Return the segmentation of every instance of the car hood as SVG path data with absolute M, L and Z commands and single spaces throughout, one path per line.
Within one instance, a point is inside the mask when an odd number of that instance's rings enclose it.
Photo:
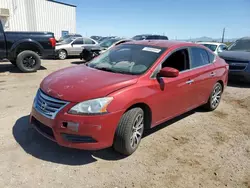
M 138 76 L 132 75 L 128 75 L 103 71 L 91 68 L 84 65 L 79 65 L 72 67 L 63 69 L 55 72 L 46 77 L 42 82 L 40 86 L 41 90 L 50 96 L 59 99 L 71 102 L 82 102 L 82 101 L 106 96 L 111 93 L 118 90 L 136 83 L 138 79 Z
M 243 61 L 248 61 L 249 63 L 250 59 L 250 52 L 242 51 L 225 51 L 220 53 L 219 52 L 219 56 L 224 59 L 227 60 Z

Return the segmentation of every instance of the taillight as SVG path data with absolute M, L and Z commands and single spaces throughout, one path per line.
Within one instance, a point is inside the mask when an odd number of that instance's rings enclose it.
M 51 44 L 52 47 L 55 47 L 56 46 L 56 42 L 55 38 L 50 38 L 49 40 Z

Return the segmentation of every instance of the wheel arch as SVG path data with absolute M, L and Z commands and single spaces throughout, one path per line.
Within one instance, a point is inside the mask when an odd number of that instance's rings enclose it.
M 23 51 L 26 51 L 27 50 L 35 52 L 39 54 L 40 55 L 42 55 L 44 50 L 42 46 L 38 42 L 31 39 L 23 39 L 25 40 L 21 40 L 17 42 L 13 45 L 12 46 L 10 50 L 10 55 L 11 59 L 16 59 L 17 55 Z
M 142 109 L 143 110 L 145 115 L 144 114 L 145 121 L 146 119 L 145 124 L 145 129 L 149 129 L 151 128 L 152 118 L 152 111 L 150 107 L 146 103 L 142 102 L 137 102 L 139 103 L 136 103 L 132 105 L 129 107 L 128 108 L 126 111 L 126 112 L 131 109 L 133 108 L 137 108 L 137 107 Z
M 224 91 L 224 82 L 221 80 L 216 81 L 222 85 L 222 91 Z

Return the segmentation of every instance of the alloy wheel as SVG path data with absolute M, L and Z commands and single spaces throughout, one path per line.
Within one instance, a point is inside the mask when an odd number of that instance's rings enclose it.
M 64 51 L 60 51 L 59 56 L 60 59 L 65 59 L 66 57 L 66 52 Z
M 144 125 L 144 119 L 142 114 L 139 114 L 136 118 L 134 124 L 132 128 L 132 135 L 130 139 L 130 143 L 132 148 L 136 148 L 140 142 L 142 136 Z
M 220 84 L 218 84 L 214 89 L 212 95 L 211 105 L 214 109 L 215 108 L 219 105 L 221 98 L 222 92 L 222 88 Z

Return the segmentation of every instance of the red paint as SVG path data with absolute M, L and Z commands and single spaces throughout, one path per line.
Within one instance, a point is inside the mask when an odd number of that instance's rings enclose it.
M 209 65 L 184 72 L 179 74 L 179 71 L 167 69 L 168 73 L 171 72 L 178 77 L 172 77 L 156 79 L 149 78 L 164 57 L 177 48 L 188 46 L 195 46 L 202 47 L 192 43 L 185 43 L 173 41 L 153 41 L 149 43 L 152 46 L 167 47 L 168 49 L 154 64 L 145 74 L 137 76 L 114 73 L 96 70 L 83 65 L 67 68 L 53 73 L 43 80 L 40 87 L 44 92 L 53 97 L 71 102 L 67 106 L 58 113 L 54 120 L 49 119 L 32 109 L 31 115 L 44 124 L 52 128 L 55 136 L 55 141 L 59 144 L 63 146 L 82 149 L 99 149 L 108 147 L 112 145 L 115 131 L 120 119 L 125 111 L 135 104 L 142 103 L 148 106 L 152 113 L 152 117 L 151 128 L 163 122 L 199 106 L 207 102 L 210 94 L 215 83 L 219 81 L 223 82 L 225 87 L 227 83 L 228 75 L 228 70 L 227 65 L 221 58 L 217 57 L 214 63 Z M 110 96 L 115 99 L 108 106 L 108 113 L 103 115 L 72 115 L 67 113 L 69 109 L 79 102 L 106 96 Z M 61 133 L 77 134 L 84 136 L 92 136 L 98 143 L 71 143 L 67 142 L 62 138 Z M 80 124 L 78 133 L 69 130 L 62 127 L 62 123 L 67 121 L 79 123 Z M 148 41 L 131 42 L 132 43 L 147 45 Z M 190 80 L 196 81 L 191 84 L 185 84 Z M 211 77 L 210 73 L 215 73 L 215 76 Z M 166 73 L 166 68 L 162 71 Z
M 179 70 L 178 70 L 174 68 L 169 67 L 165 67 L 161 69 L 159 73 L 159 76 L 162 77 L 177 77 L 179 74 Z

